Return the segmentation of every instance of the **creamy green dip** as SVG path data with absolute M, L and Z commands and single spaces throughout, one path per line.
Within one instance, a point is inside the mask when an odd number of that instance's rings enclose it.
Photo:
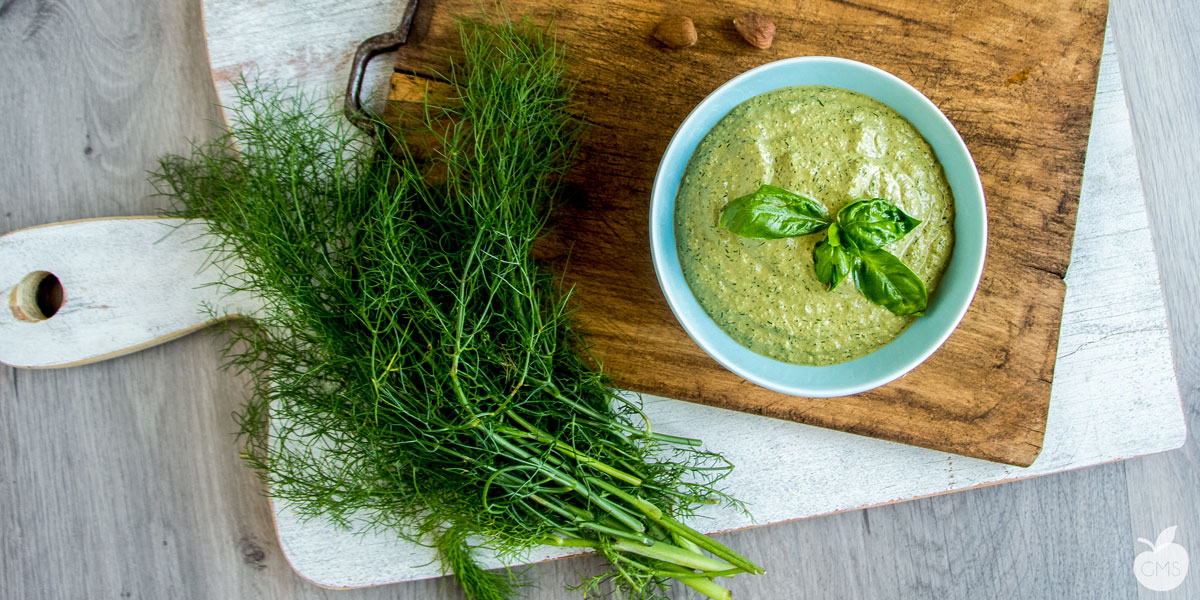
M 886 105 L 867 96 L 839 88 L 815 86 L 781 88 L 752 98 L 735 107 L 705 136 L 688 163 L 676 200 L 675 229 L 683 274 L 700 305 L 732 338 L 755 352 L 788 363 L 825 366 L 859 358 L 891 342 L 916 319 L 899 317 L 863 298 L 849 278 L 831 293 L 816 279 L 811 251 L 825 233 L 777 240 L 758 240 L 739 237 L 718 225 L 719 215 L 729 200 L 754 192 L 762 183 L 781 187 L 822 203 L 832 215 L 855 198 L 884 197 L 923 223 L 902 239 L 886 247 L 925 281 L 931 299 L 953 249 L 954 200 L 942 169 L 928 143 L 911 123 Z

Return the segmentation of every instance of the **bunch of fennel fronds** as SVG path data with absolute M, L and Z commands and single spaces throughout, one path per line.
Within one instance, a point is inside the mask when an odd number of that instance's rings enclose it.
M 190 157 L 164 157 L 155 181 L 183 216 L 206 222 L 220 252 L 230 256 L 222 285 L 259 296 L 267 307 L 254 321 L 230 328 L 229 363 L 253 376 L 253 396 L 240 416 L 247 460 L 263 474 L 273 495 L 306 514 L 348 525 L 362 519 L 417 542 L 431 539 L 470 599 L 510 598 L 519 582 L 509 573 L 483 571 L 471 555 L 478 545 L 514 561 L 539 544 L 593 549 L 608 558 L 612 571 L 580 584 L 586 594 L 610 580 L 630 597 L 656 597 L 673 578 L 715 599 L 730 596 L 714 579 L 762 569 L 737 553 L 679 522 L 703 502 L 734 502 L 714 487 L 730 468 L 720 456 L 700 450 L 698 441 L 652 433 L 637 404 L 616 394 L 580 354 L 586 349 L 571 323 L 568 295 L 548 268 L 531 259 L 531 247 L 542 233 L 580 139 L 582 123 L 571 114 L 562 46 L 529 22 L 460 20 L 463 55 L 444 76 L 454 91 L 444 103 L 428 99 L 419 125 L 402 132 L 377 121 L 379 136 L 363 140 L 339 114 L 255 84 L 241 86 L 229 136 L 195 148 Z M 404 139 L 434 140 L 426 148 L 394 143 Z

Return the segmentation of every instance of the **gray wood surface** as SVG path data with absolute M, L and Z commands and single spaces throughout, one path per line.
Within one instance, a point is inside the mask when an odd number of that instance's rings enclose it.
M 231 414 L 240 402 L 245 384 L 216 369 L 219 340 L 199 334 L 110 362 L 59 371 L 0 371 L 0 596 L 16 598 L 459 598 L 443 579 L 343 592 L 322 591 L 293 574 L 279 552 L 261 485 L 238 461 Z M 1030 480 L 727 535 L 724 540 L 764 562 L 768 575 L 732 581 L 740 598 L 819 598 L 1200 597 L 1200 575 L 1194 573 L 1173 593 L 1141 590 L 1131 574 L 1136 539 L 1178 524 L 1176 540 L 1200 561 L 1200 444 L 1193 439 L 1175 452 Z M 186 139 L 209 135 L 217 118 L 196 0 L 0 0 L 0 232 L 75 217 L 151 214 L 161 206 L 144 180 L 158 154 L 186 149 Z M 1200 425 L 1200 328 L 1194 299 L 1200 297 L 1199 156 L 1200 140 L 1200 4 L 1186 0 L 1147 3 L 1114 1 L 1112 17 L 1171 324 L 1176 365 L 1191 430 Z M 595 558 L 575 558 L 532 567 L 530 598 L 573 597 L 561 587 L 598 568 Z

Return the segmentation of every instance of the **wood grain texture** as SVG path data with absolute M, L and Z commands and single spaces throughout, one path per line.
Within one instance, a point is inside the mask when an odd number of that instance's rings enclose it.
M 359 43 L 367 37 L 395 28 L 406 4 L 389 0 L 374 0 L 334 3 L 317 0 L 295 0 L 286 2 L 260 2 L 252 6 L 252 17 L 244 2 L 204 2 L 204 28 L 214 84 L 221 100 L 232 98 L 233 84 L 240 80 L 285 83 L 312 99 L 339 101 L 347 82 L 351 60 Z M 393 72 L 394 53 L 384 53 L 368 63 L 363 79 L 364 103 L 381 111 L 388 80 Z M 305 35 L 293 35 L 300 30 Z
M 220 598 L 253 597 L 261 584 L 247 573 L 280 560 L 273 549 L 270 515 L 254 477 L 237 460 L 230 417 L 245 383 L 218 371 L 220 341 L 208 336 L 194 336 L 107 363 L 57 371 L 0 370 L 0 583 L 7 598 L 162 598 L 201 595 L 210 584 Z M 2 159 L 0 166 L 0 230 L 6 231 L 52 222 L 91 217 L 151 214 L 161 207 L 145 179 L 160 154 L 187 150 L 187 138 L 213 135 L 217 114 L 199 27 L 199 5 L 184 3 L 21 1 L 0 3 L 0 87 Z M 284 569 L 275 589 L 283 596 L 305 584 Z
M 1069 259 L 1107 7 L 1104 2 L 1044 3 L 811 2 L 774 4 L 769 15 L 779 26 L 774 45 L 765 52 L 741 41 L 729 20 L 754 4 L 674 3 L 670 7 L 625 0 L 601 5 L 575 2 L 507 2 L 507 11 L 553 20 L 574 57 L 575 100 L 593 127 L 571 178 L 576 198 L 565 208 L 544 255 L 561 263 L 569 255 L 568 282 L 578 285 L 579 321 L 606 369 L 620 387 L 1022 466 L 1029 466 L 1042 448 Z M 750 384 L 713 361 L 684 333 L 665 302 L 654 275 L 646 227 L 653 172 L 676 126 L 705 95 L 738 73 L 774 59 L 805 55 L 834 55 L 863 61 L 903 77 L 934 101 L 959 129 L 979 166 L 989 210 L 988 258 L 979 291 L 961 326 L 938 352 L 907 376 L 874 391 L 836 399 L 807 399 L 782 395 Z M 452 16 L 476 13 L 474 2 L 441 0 L 421 5 L 409 45 L 398 55 L 398 71 L 441 70 L 458 43 Z M 669 12 L 690 15 L 702 33 L 696 47 L 668 51 L 651 39 L 651 31 Z M 404 90 L 403 82 L 392 81 L 393 94 Z
M 1179 588 L 1166 593 L 1137 588 L 1140 599 L 1200 599 L 1200 501 L 1196 498 L 1200 487 L 1200 348 L 1200 315 L 1196 301 L 1200 294 L 1200 191 L 1200 169 L 1195 168 L 1200 134 L 1200 114 L 1193 108 L 1200 91 L 1200 5 L 1194 2 L 1153 2 L 1149 3 L 1121 3 L 1113 6 L 1114 26 L 1122 56 L 1130 67 L 1123 70 L 1150 220 L 1160 258 L 1158 264 L 1164 287 L 1174 355 L 1190 434 L 1187 444 L 1179 451 L 1124 463 L 1130 519 L 1129 539 L 1153 536 L 1170 525 L 1178 526 L 1176 541 L 1190 551 L 1191 573 Z M 1128 554 L 1135 555 L 1140 549 L 1131 549 Z
M 330 592 L 305 583 L 288 568 L 275 541 L 261 487 L 237 459 L 229 414 L 243 399 L 244 383 L 216 369 L 218 340 L 193 336 L 113 361 L 77 369 L 35 372 L 0 368 L 0 587 L 12 598 L 76 598 L 461 599 L 446 580 L 428 580 L 364 590 Z M 1130 598 L 1140 591 L 1130 572 L 1137 537 L 1147 537 L 1166 524 L 1180 523 L 1180 540 L 1197 556 L 1200 519 L 1193 496 L 1200 485 L 1195 439 L 1183 451 L 1026 481 L 724 535 L 721 540 L 761 559 L 771 570 L 767 576 L 742 580 L 734 586 L 739 598 L 929 598 Z M 150 214 L 160 207 L 143 179 L 158 154 L 185 149 L 184 138 L 205 135 L 214 112 L 197 4 L 111 0 L 0 0 L 0 108 L 0 153 L 0 231 L 79 217 Z M 1194 157 L 1200 153 L 1200 117 L 1191 108 L 1200 92 L 1200 60 L 1196 52 L 1200 18 L 1191 4 L 1176 0 L 1147 9 L 1143 3 L 1115 2 L 1113 12 L 1168 303 L 1177 364 L 1190 422 L 1197 425 L 1200 389 L 1194 300 L 1200 293 L 1195 265 L 1200 259 Z M 561 587 L 598 567 L 592 558 L 546 563 L 529 569 L 531 600 L 574 597 Z M 1176 594 L 1143 593 L 1146 598 L 1195 598 L 1196 573 Z M 695 597 L 680 589 L 672 597 Z

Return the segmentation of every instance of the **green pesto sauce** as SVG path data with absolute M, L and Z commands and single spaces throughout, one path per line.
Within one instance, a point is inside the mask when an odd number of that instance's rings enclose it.
M 775 185 L 819 201 L 833 214 L 854 198 L 881 197 L 895 204 L 923 223 L 904 238 L 886 247 L 908 265 L 926 284 L 931 299 L 952 252 L 954 211 L 951 189 L 930 146 L 913 125 L 888 106 L 865 95 L 838 88 L 819 86 L 798 86 L 775 90 L 749 99 L 731 110 L 703 139 L 688 163 L 676 200 L 675 225 L 682 272 L 700 305 L 732 338 L 755 352 L 790 364 L 829 365 L 856 359 L 880 348 L 899 336 L 916 318 L 896 316 L 863 298 L 849 277 L 832 293 L 816 279 L 811 251 L 825 233 L 778 240 L 756 240 L 739 237 L 718 225 L 719 215 L 729 200 L 754 192 L 761 184 Z

